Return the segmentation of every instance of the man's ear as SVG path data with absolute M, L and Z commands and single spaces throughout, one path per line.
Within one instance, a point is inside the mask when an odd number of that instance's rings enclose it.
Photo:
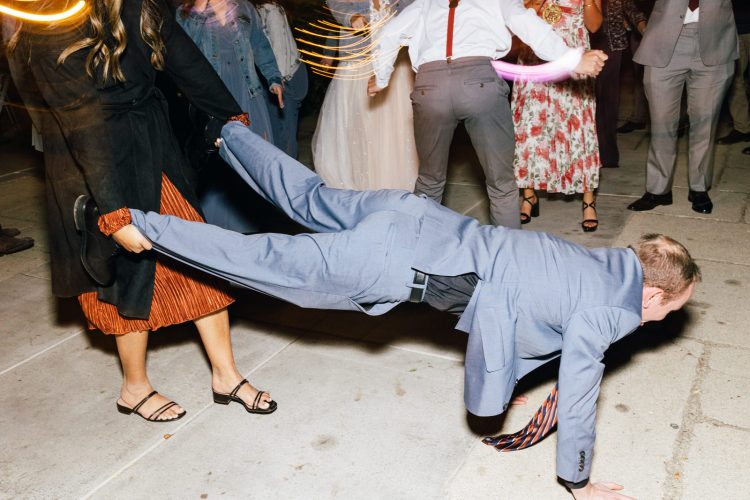
M 643 292 L 642 307 L 646 309 L 653 305 L 658 305 L 663 303 L 664 292 L 661 288 L 648 286 L 645 286 Z

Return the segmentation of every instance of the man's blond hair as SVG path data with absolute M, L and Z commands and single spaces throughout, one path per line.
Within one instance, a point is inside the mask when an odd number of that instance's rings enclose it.
M 660 288 L 664 293 L 663 301 L 669 301 L 683 293 L 690 285 L 701 280 L 701 271 L 685 247 L 680 243 L 665 235 L 652 233 L 643 235 L 636 244 L 631 246 L 640 260 L 643 269 L 644 279 L 644 285 Z

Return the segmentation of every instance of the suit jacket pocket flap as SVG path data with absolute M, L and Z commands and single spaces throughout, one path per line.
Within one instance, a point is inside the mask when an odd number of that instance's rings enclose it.
M 496 371 L 512 364 L 514 357 L 515 318 L 508 318 L 507 311 L 502 311 L 497 308 L 483 308 L 477 312 L 485 362 L 487 371 Z

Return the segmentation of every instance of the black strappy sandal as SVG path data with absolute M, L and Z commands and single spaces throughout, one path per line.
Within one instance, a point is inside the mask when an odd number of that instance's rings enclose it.
M 212 389 L 214 402 L 220 404 L 227 405 L 233 401 L 242 405 L 248 413 L 267 414 L 273 413 L 277 408 L 277 403 L 272 400 L 268 401 L 268 408 L 261 408 L 262 398 L 263 394 L 269 394 L 264 391 L 258 391 L 252 405 L 249 405 L 236 395 L 243 385 L 249 383 L 245 378 L 228 394 L 218 393 Z
M 598 219 L 584 219 L 581 224 L 583 232 L 595 232 L 598 228 L 599 223 Z M 591 203 L 586 203 L 585 200 L 582 204 L 582 210 L 584 211 L 588 208 L 593 208 L 596 212 L 596 201 L 592 201 Z
M 142 405 L 146 403 L 149 399 L 158 393 L 157 391 L 153 391 L 143 399 L 133 408 L 129 408 L 116 402 L 118 412 L 129 415 L 134 413 L 139 416 L 150 422 L 170 422 L 178 420 L 186 415 L 186 411 L 184 410 L 175 417 L 166 419 L 159 419 L 158 417 L 162 415 L 165 411 L 177 405 L 173 400 L 160 407 L 147 417 L 140 413 L 138 411 Z
M 539 200 L 538 195 L 534 195 L 531 197 L 523 197 L 522 202 L 528 203 L 531 207 L 530 214 L 520 212 L 520 220 L 521 224 L 526 224 L 530 222 L 532 217 L 538 217 L 540 213 Z M 532 203 L 532 199 L 536 199 L 536 203 Z

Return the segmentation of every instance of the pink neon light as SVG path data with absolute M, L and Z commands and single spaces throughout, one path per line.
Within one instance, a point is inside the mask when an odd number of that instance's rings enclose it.
M 518 65 L 509 63 L 502 61 L 492 61 L 491 63 L 499 76 L 507 80 L 520 80 L 538 82 L 551 82 L 560 81 L 569 78 L 572 72 L 578 64 L 582 56 L 582 49 L 578 49 L 569 51 L 560 58 L 554 61 L 538 65 L 530 66 Z

